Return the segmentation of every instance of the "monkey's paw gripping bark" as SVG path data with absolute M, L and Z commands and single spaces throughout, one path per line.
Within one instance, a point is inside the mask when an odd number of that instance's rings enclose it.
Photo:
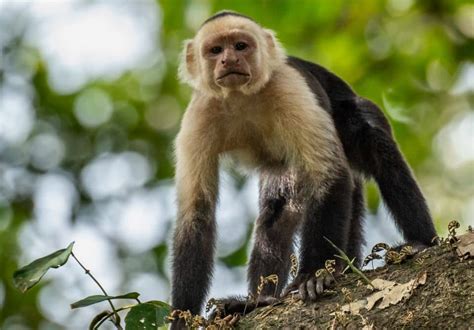
M 317 278 L 314 274 L 302 273 L 297 276 L 285 289 L 282 294 L 282 298 L 286 296 L 292 292 L 296 291 L 301 299 L 304 301 L 310 300 L 311 301 L 316 301 L 318 297 L 322 295 L 325 289 L 330 287 L 334 280 L 333 275 L 325 273 Z

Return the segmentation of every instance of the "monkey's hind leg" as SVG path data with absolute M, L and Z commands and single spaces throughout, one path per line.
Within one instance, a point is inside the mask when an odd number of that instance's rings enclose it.
M 364 200 L 364 196 L 362 180 L 356 178 L 354 188 L 352 194 L 352 210 L 349 233 L 348 237 L 347 254 L 351 260 L 355 257 L 354 265 L 358 267 L 362 264 L 362 247 L 365 242 L 363 232 L 364 213 L 365 209 Z
M 396 224 L 401 231 L 405 239 L 410 243 L 426 245 L 433 245 L 432 241 L 436 234 L 432 220 L 424 197 L 408 165 L 402 155 L 389 130 L 372 126 L 368 120 L 363 126 L 357 138 L 363 157 L 361 166 L 366 173 L 375 178 L 385 203 L 392 214 Z M 381 116 L 379 108 L 368 100 L 358 99 L 357 106 L 365 118 Z

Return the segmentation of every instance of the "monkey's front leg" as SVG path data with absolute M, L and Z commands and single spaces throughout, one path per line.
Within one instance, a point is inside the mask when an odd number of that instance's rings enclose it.
M 333 256 L 338 252 L 326 241 L 325 237 L 342 250 L 347 251 L 348 235 L 352 205 L 351 190 L 352 185 L 350 175 L 345 171 L 339 177 L 335 178 L 329 190 L 324 195 L 322 199 L 314 197 L 308 201 L 304 222 L 301 231 L 300 267 L 298 277 L 284 290 L 283 296 L 292 291 L 297 290 L 303 300 L 309 299 L 313 301 L 321 294 L 325 288 L 331 284 L 332 276 L 323 276 L 317 279 L 315 274 L 318 269 L 324 268 L 326 260 L 332 259 L 336 259 L 336 273 L 342 269 L 342 265 L 338 259 Z
M 172 266 L 173 270 L 172 285 L 172 302 L 173 308 L 183 310 L 189 310 L 194 314 L 199 314 L 208 290 L 213 269 L 213 264 L 215 237 L 215 223 L 213 213 L 213 208 L 208 202 L 202 201 L 197 201 L 196 209 L 192 211 L 192 214 L 181 216 L 177 224 L 174 235 L 173 250 L 173 261 Z
M 217 191 L 218 171 L 217 157 L 209 153 L 194 152 L 190 150 L 181 150 L 182 143 L 178 139 L 177 152 L 177 160 L 176 181 L 178 197 L 178 218 L 174 233 L 172 271 L 172 308 L 184 311 L 188 310 L 195 314 L 199 314 L 208 291 L 212 275 L 215 239 L 216 234 L 215 213 Z M 184 328 L 183 320 L 173 322 L 172 328 Z
M 300 214 L 292 204 L 291 199 L 294 198 L 295 178 L 293 171 L 263 170 L 260 175 L 259 196 L 259 215 L 256 221 L 254 237 L 254 246 L 250 258 L 248 268 L 249 297 L 241 297 L 237 296 L 219 299 L 219 313 L 226 315 L 237 313 L 244 314 L 249 313 L 257 307 L 262 307 L 277 303 L 281 292 L 287 281 L 291 260 L 290 256 L 293 250 L 293 241 L 294 233 L 300 221 Z M 271 276 L 277 281 L 261 281 L 262 278 L 267 278 Z M 210 319 L 217 313 L 216 309 Z
M 256 297 L 269 296 L 278 297 L 287 282 L 288 275 L 290 270 L 290 256 L 293 250 L 293 237 L 299 223 L 301 214 L 291 205 L 294 201 L 295 179 L 295 174 L 291 170 L 281 173 L 263 172 L 260 177 L 259 202 L 259 215 L 256 221 L 254 246 L 250 258 L 248 270 L 249 293 Z M 277 275 L 278 283 L 267 283 L 258 289 L 262 277 L 266 277 L 272 275 Z

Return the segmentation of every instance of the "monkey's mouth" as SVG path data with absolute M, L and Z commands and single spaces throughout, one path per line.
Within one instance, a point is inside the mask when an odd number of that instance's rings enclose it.
M 232 75 L 236 75 L 248 77 L 250 75 L 248 74 L 243 72 L 235 71 L 227 71 L 229 72 L 225 72 L 224 74 L 219 77 L 218 76 L 218 81 L 219 80 Z

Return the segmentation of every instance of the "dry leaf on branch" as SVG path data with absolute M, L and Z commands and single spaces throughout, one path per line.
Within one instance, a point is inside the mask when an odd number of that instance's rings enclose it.
M 417 287 L 426 283 L 427 273 L 423 272 L 416 278 L 404 284 L 400 284 L 395 282 L 378 279 L 373 280 L 372 283 L 376 289 L 381 291 L 374 292 L 366 298 L 347 304 L 341 307 L 342 311 L 352 314 L 359 314 L 360 309 L 364 308 L 370 310 L 374 307 L 377 302 L 381 300 L 380 304 L 378 306 L 379 309 L 383 309 L 396 304 L 403 300 L 405 300 L 409 298 Z
M 464 258 L 474 258 L 474 233 L 468 233 L 458 237 L 457 250 L 456 250 L 459 257 Z

